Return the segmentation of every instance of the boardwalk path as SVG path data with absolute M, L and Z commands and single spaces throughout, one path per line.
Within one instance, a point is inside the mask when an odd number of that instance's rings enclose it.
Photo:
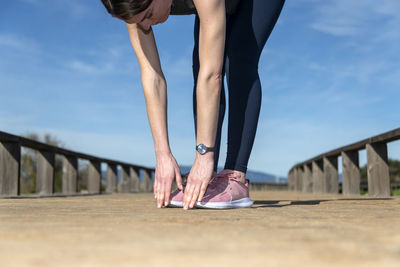
M 288 192 L 252 192 L 252 198 L 257 201 L 253 209 L 215 211 L 207 210 L 156 209 L 151 194 L 122 194 L 81 197 L 29 199 L 0 199 L 0 266 L 131 266 L 135 265 L 162 266 L 231 266 L 314 266 L 400 266 L 400 197 L 387 200 L 371 199 L 364 197 L 351 199 L 336 195 L 317 195 Z

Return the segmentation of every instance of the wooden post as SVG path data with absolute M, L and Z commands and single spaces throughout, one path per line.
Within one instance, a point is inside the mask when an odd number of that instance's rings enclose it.
M 121 179 L 121 192 L 128 193 L 132 193 L 139 192 L 140 188 L 139 170 L 137 170 L 131 166 L 123 166 L 121 170 L 122 170 Z M 143 185 L 143 191 L 146 191 L 145 187 Z
M 323 163 L 324 177 L 325 185 L 324 192 L 327 193 L 332 193 L 337 194 L 338 192 L 338 163 L 336 155 L 335 157 L 324 157 L 323 159 Z
M 129 174 L 129 167 L 127 166 L 121 166 L 121 192 L 124 193 L 129 193 L 131 188 L 131 180 Z
M 78 165 L 78 161 L 77 157 L 69 156 L 63 156 L 62 171 L 62 190 L 63 194 L 76 194 L 77 192 L 77 183 L 78 171 L 77 173 Z
M 385 143 L 375 143 L 366 145 L 367 155 L 367 163 L 368 185 L 368 194 L 371 196 L 381 196 L 385 197 L 390 196 L 390 181 L 388 161 L 387 144 Z
M 130 172 L 130 176 L 131 184 L 130 192 L 135 193 L 139 192 L 140 184 L 139 171 L 136 169 L 132 167 L 129 167 Z
M 343 195 L 360 195 L 360 179 L 359 162 L 359 158 L 358 151 L 344 151 L 341 153 L 342 159 L 342 187 Z
M 15 196 L 19 195 L 20 168 L 21 151 L 21 147 L 20 143 L 0 142 L 0 196 Z
M 311 166 L 310 164 L 304 164 L 303 167 L 304 171 L 303 174 L 303 178 L 302 191 L 305 192 L 312 192 L 313 190 L 313 179 L 312 175 Z
M 298 170 L 296 166 L 293 171 L 293 191 L 298 191 L 298 186 L 297 188 L 298 184 Z
M 88 193 L 100 193 L 101 177 L 101 162 L 89 160 L 88 173 Z
M 317 160 L 312 162 L 312 167 L 313 187 L 313 193 L 324 193 L 325 184 L 324 179 L 324 173 L 322 160 Z
M 293 169 L 289 171 L 288 176 L 288 190 L 290 191 L 294 191 L 294 169 Z
M 296 168 L 296 190 L 297 192 L 301 192 L 302 191 L 303 177 L 303 172 L 304 174 L 303 167 L 301 166 Z
M 107 164 L 106 184 L 106 193 L 112 193 L 117 192 L 117 165 L 113 164 Z
M 37 151 L 37 172 L 36 189 L 36 193 L 40 195 L 50 195 L 54 193 L 54 171 L 55 157 L 55 153 L 47 151 Z
M 153 190 L 153 185 L 151 176 L 151 172 L 149 170 L 143 169 L 143 188 L 144 192 L 152 192 Z

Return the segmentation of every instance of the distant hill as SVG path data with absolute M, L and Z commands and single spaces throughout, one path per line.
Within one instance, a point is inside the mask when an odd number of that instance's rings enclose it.
M 247 177 L 251 182 L 256 183 L 287 183 L 287 178 L 267 173 L 249 170 L 247 172 Z M 186 173 L 190 171 L 191 166 L 180 166 L 181 172 L 185 174 Z M 223 169 L 222 167 L 219 167 L 218 170 L 219 171 Z

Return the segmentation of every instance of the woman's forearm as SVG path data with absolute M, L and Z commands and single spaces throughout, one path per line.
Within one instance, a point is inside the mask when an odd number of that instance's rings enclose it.
M 156 156 L 162 153 L 170 153 L 170 149 L 168 140 L 167 121 L 167 102 L 166 83 L 162 72 L 157 49 L 153 32 L 152 31 L 145 33 L 140 29 L 137 24 L 126 24 L 132 45 L 138 60 L 141 71 L 141 78 L 146 102 L 148 118 L 152 132 Z
M 144 73 L 142 76 L 142 81 L 146 103 L 147 109 L 147 113 L 152 133 L 155 151 L 157 157 L 162 154 L 166 153 L 170 153 L 170 149 L 168 137 L 167 116 L 167 89 L 166 82 L 164 78 L 158 74 L 150 74 Z
M 200 69 L 199 74 L 197 85 L 196 93 L 197 99 L 197 132 L 196 145 L 201 143 L 213 148 L 216 136 L 218 119 L 219 105 L 221 86 L 222 79 L 221 74 L 204 71 Z

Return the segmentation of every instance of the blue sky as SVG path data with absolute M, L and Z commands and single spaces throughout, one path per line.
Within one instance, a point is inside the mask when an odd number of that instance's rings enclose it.
M 399 127 L 400 69 L 400 0 L 287 0 L 279 20 L 262 54 L 259 70 L 263 88 L 262 106 L 257 136 L 248 168 L 285 176 L 292 165 L 329 150 Z M 0 13 L 0 130 L 20 135 L 30 132 L 53 134 L 63 141 L 68 149 L 153 167 L 155 160 L 150 129 L 147 120 L 138 64 L 134 53 L 130 45 L 126 28 L 122 22 L 108 15 L 99 0 L 4 0 Z M 153 27 L 168 88 L 170 141 L 173 152 L 180 164 L 189 165 L 194 161 L 194 130 L 192 118 L 192 82 L 191 56 L 193 41 L 193 16 L 171 16 L 164 24 Z M 400 158 L 400 143 L 389 143 L 389 157 Z M 226 126 L 225 122 L 221 152 L 220 165 L 223 165 L 226 152 Z M 365 152 L 361 152 L 360 162 L 365 164 Z

